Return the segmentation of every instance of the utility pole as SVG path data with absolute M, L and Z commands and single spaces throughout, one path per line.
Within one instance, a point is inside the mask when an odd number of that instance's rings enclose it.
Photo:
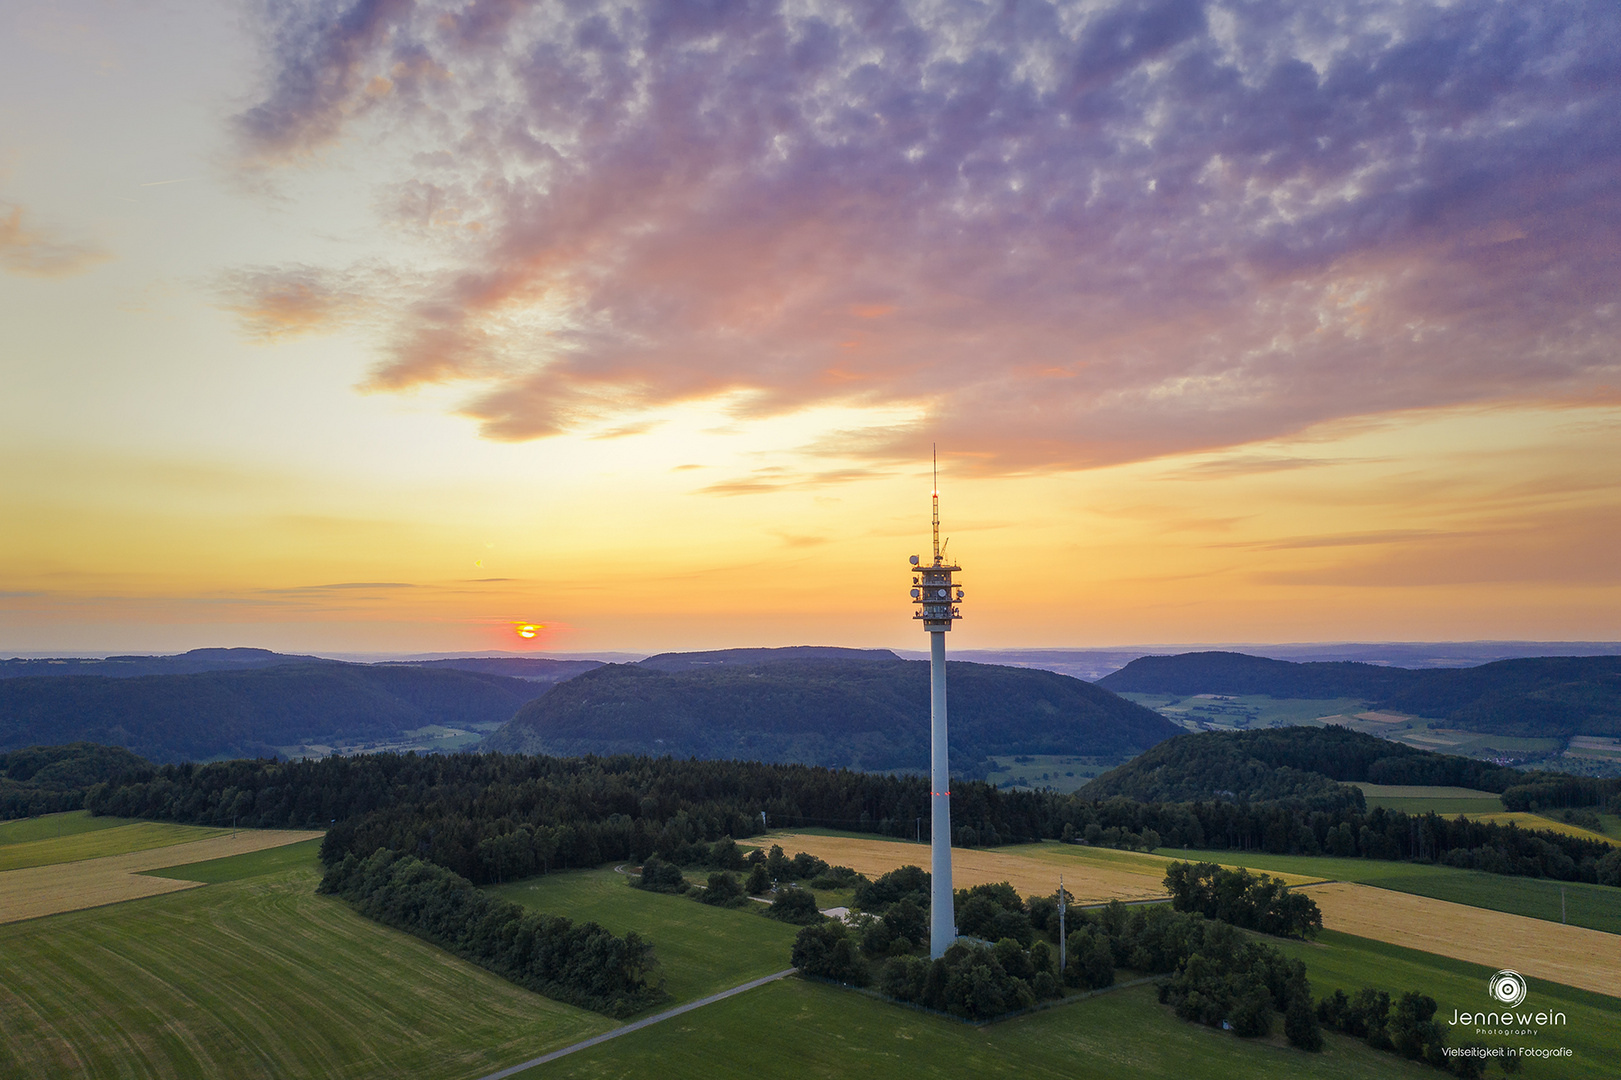
M 917 555 L 910 558 L 913 575 L 912 602 L 920 607 L 913 619 L 921 620 L 931 639 L 931 958 L 939 958 L 957 938 L 954 916 L 952 879 L 946 684 L 945 634 L 961 616 L 956 604 L 964 595 L 952 576 L 962 568 L 945 562 L 940 536 L 937 454 L 932 496 L 932 563 L 922 566 Z
M 1061 980 L 1064 972 L 1067 967 L 1067 896 L 1061 874 L 1060 878 L 1059 901 L 1060 929 L 1060 953 L 1059 976 Z

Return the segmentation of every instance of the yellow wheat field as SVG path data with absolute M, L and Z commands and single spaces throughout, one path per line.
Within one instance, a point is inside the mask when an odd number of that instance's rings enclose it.
M 1621 937 L 1603 932 L 1351 883 L 1331 883 L 1311 887 L 1308 892 L 1323 913 L 1325 928 L 1496 968 L 1511 968 L 1523 974 L 1613 996 L 1621 982 Z
M 141 876 L 141 872 L 267 849 L 318 837 L 322 832 L 287 830 L 245 830 L 234 836 L 227 835 L 123 854 L 0 872 L 0 924 L 196 887 L 201 883 Z
M 1522 812 L 1505 812 L 1501 813 L 1471 813 L 1466 815 L 1470 820 L 1504 825 L 1512 823 L 1522 829 L 1550 831 L 1589 840 L 1595 840 L 1615 846 L 1621 846 L 1621 842 L 1604 834 L 1591 831 L 1575 825 L 1534 814 Z
M 1172 860 L 1163 856 L 1057 844 L 1023 845 L 1013 849 L 952 849 L 953 885 L 958 888 L 1007 881 L 1023 895 L 1050 895 L 1056 893 L 1060 874 L 1076 903 L 1162 899 L 1167 895 L 1163 882 L 1166 867 Z M 766 847 L 778 843 L 789 856 L 803 850 L 835 865 L 847 866 L 872 878 L 907 864 L 928 868 L 930 852 L 928 845 L 857 837 L 786 833 L 752 840 Z M 1295 883 L 1322 879 L 1281 874 L 1273 876 Z

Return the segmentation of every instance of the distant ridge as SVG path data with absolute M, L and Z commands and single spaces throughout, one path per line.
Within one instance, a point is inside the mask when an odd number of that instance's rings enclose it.
M 1294 663 L 1223 651 L 1139 658 L 1097 684 L 1120 693 L 1167 693 L 1185 696 L 1198 693 L 1253 694 L 1284 698 L 1355 698 L 1384 709 L 1442 720 L 1460 729 L 1516 737 L 1621 736 L 1621 656 L 1527 658 L 1498 661 L 1470 668 L 1417 670 L 1351 663 Z
M 928 663 L 903 660 L 886 651 L 804 647 L 788 649 L 743 649 L 653 656 L 638 664 L 604 666 L 562 683 L 522 708 L 512 720 L 485 740 L 483 750 L 564 755 L 630 753 L 825 765 L 870 770 L 925 769 L 928 761 Z M 1159 715 L 1091 684 L 1047 671 L 955 662 L 951 666 L 951 746 L 955 773 L 973 776 L 992 755 L 1027 754 L 1130 756 L 1182 730 Z

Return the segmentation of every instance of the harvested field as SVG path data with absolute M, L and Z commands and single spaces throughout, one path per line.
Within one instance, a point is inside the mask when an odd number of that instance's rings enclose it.
M 1621 952 L 1616 935 L 1347 882 L 1311 886 L 1309 894 L 1323 912 L 1324 928 L 1495 968 L 1512 968 L 1522 974 L 1608 995 L 1621 983 Z
M 78 861 L 163 847 L 230 834 L 231 829 L 201 827 L 149 821 L 137 821 L 106 829 L 10 844 L 0 848 L 0 871 Z
M 268 849 L 322 836 L 322 832 L 286 830 L 243 830 L 233 837 L 229 834 L 162 847 L 72 862 L 61 862 L 0 872 L 0 924 L 99 906 L 195 887 L 202 883 L 143 876 L 140 872 Z
M 1066 888 L 1078 903 L 1162 899 L 1167 895 L 1162 883 L 1166 866 L 1173 860 L 1156 855 L 1052 843 L 1045 843 L 994 849 L 952 849 L 953 883 L 957 888 L 1007 881 L 1025 895 L 1055 894 L 1061 873 Z M 806 851 L 835 865 L 844 865 L 873 878 L 906 864 L 927 867 L 930 853 L 928 845 L 863 837 L 802 834 L 779 834 L 753 840 L 764 845 L 780 844 L 788 855 Z M 1297 875 L 1274 875 L 1295 884 L 1319 879 Z

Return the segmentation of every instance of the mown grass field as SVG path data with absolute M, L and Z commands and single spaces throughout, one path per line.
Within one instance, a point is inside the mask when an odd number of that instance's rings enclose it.
M 1327 1053 L 1311 1056 L 1282 1044 L 1282 1039 L 1251 1041 L 1178 1020 L 1168 1008 L 1158 1005 L 1152 985 L 1125 989 L 1022 1018 L 979 1028 L 818 983 L 789 978 L 555 1061 L 523 1076 L 585 1080 L 631 1077 L 701 1077 L 707 1080 L 759 1080 L 765 1076 L 846 1080 L 851 1077 L 963 1078 L 985 1077 L 1122 1080 L 1297 1080 L 1302 1077 L 1342 1080 L 1434 1080 L 1442 1074 L 1377 1053 L 1352 1040 L 1332 1037 Z
M 87 810 L 78 810 L 0 822 L 0 847 L 33 841 L 52 839 L 118 827 L 132 823 L 132 819 L 109 817 L 92 817 Z
M 1454 1013 L 1498 1010 L 1486 992 L 1487 981 L 1496 969 L 1328 930 L 1312 943 L 1266 940 L 1306 962 L 1314 993 L 1318 998 L 1341 988 L 1349 994 L 1367 985 L 1392 992 L 1393 999 L 1409 989 L 1429 994 L 1439 1003 L 1438 1017 L 1450 1018 Z M 1472 1028 L 1453 1032 L 1453 1043 L 1476 1042 L 1491 1045 L 1569 1046 L 1575 1054 L 1572 1058 L 1529 1061 L 1521 1075 L 1536 1078 L 1605 1078 L 1615 1076 L 1615 1062 L 1621 1058 L 1621 999 L 1531 978 L 1526 1000 L 1520 1010 L 1559 1010 L 1567 1013 L 1567 1025 L 1523 1038 L 1475 1035 Z
M 56 864 L 160 848 L 230 834 L 230 829 L 209 828 L 138 820 L 103 829 L 86 830 L 58 838 L 49 837 L 9 844 L 0 848 L 0 871 Z
M 711 994 L 791 966 L 792 942 L 798 928 L 761 915 L 764 906 L 750 901 L 750 908 L 730 910 L 705 905 L 687 896 L 651 893 L 629 887 L 627 876 L 607 868 L 585 871 L 564 871 L 490 889 L 497 895 L 548 914 L 565 915 L 578 921 L 595 921 L 618 935 L 634 930 L 654 944 L 671 1001 L 651 1011 Z
M 293 849 L 251 853 L 197 870 L 218 883 L 158 897 L 0 926 L 0 1011 L 7 1029 L 0 1043 L 0 1077 L 217 1077 L 473 1078 L 609 1029 L 614 1021 L 530 993 L 411 937 L 364 920 L 339 900 L 315 895 L 314 845 L 301 844 L 297 867 L 274 866 Z
M 142 872 L 146 876 L 210 884 L 243 880 L 285 870 L 316 869 L 322 839 L 318 837 L 283 846 Z
M 1565 919 L 1569 924 L 1621 935 L 1621 889 L 1584 883 L 1563 883 L 1542 879 L 1508 876 L 1435 865 L 1346 858 L 1273 855 L 1258 853 L 1161 849 L 1156 853 L 1194 861 L 1213 861 L 1273 873 L 1283 872 L 1315 876 L 1320 879 L 1354 882 L 1554 922 L 1561 921 L 1561 887 L 1564 893 Z

